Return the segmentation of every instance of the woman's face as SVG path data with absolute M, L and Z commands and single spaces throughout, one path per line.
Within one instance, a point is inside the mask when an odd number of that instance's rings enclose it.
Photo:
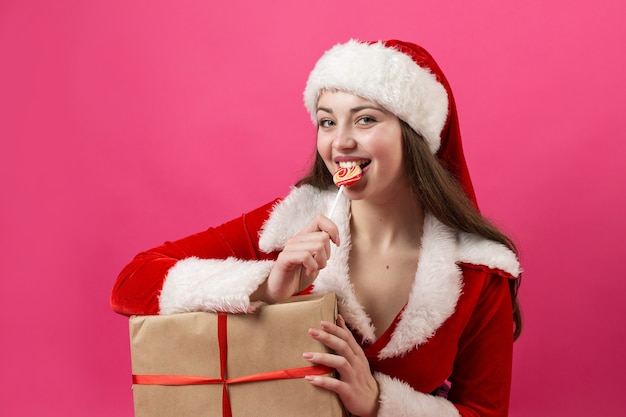
M 362 178 L 354 185 L 345 189 L 346 196 L 352 200 L 369 199 L 383 203 L 391 200 L 398 191 L 405 195 L 409 186 L 403 162 L 402 139 L 401 126 L 398 118 L 377 104 L 350 93 L 334 91 L 324 91 L 318 100 L 317 113 L 318 128 L 317 135 L 317 150 L 332 174 L 341 166 L 360 165 L 363 173 Z

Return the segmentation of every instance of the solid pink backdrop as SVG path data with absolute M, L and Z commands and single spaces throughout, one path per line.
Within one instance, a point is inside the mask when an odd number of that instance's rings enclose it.
M 127 319 L 110 312 L 108 297 L 117 272 L 139 251 L 225 221 L 288 191 L 312 157 L 314 132 L 300 96 L 311 67 L 325 49 L 348 38 L 375 39 L 399 38 L 423 44 L 435 57 L 451 82 L 457 101 L 467 157 L 482 210 L 497 221 L 518 242 L 525 271 L 521 295 L 525 318 L 525 332 L 516 344 L 511 416 L 623 416 L 625 283 L 622 272 L 625 201 L 624 190 L 626 143 L 623 125 L 626 91 L 625 2 L 616 0 L 552 2 L 450 1 L 341 2 L 325 0 L 305 3 L 282 0 L 272 2 L 140 1 L 5 0 L 0 5 L 0 171 L 3 186 L 0 213 L 0 246 L 3 268 L 0 296 L 0 416 L 133 416 Z

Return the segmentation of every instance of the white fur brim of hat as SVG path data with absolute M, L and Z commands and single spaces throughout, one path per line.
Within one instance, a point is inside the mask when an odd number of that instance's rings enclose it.
M 379 104 L 405 122 L 426 139 L 432 153 L 438 151 L 441 142 L 440 135 L 446 121 L 448 112 L 448 97 L 445 88 L 428 68 L 422 68 L 408 55 L 394 48 L 386 47 L 381 41 L 373 44 L 352 40 L 337 45 L 326 51 L 316 64 L 308 79 L 304 93 L 304 103 L 314 122 L 317 126 L 317 103 L 322 90 L 338 90 L 357 95 Z

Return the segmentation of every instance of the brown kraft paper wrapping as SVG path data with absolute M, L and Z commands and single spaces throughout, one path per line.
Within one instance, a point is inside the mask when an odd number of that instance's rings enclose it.
M 328 351 L 327 347 L 308 336 L 308 328 L 319 326 L 321 320 L 334 322 L 336 315 L 336 299 L 334 294 L 293 297 L 284 303 L 263 306 L 253 314 L 226 314 L 227 338 L 226 380 L 273 371 L 312 366 L 301 357 L 305 351 Z M 218 314 L 201 312 L 157 316 L 135 316 L 130 318 L 130 331 L 132 370 L 134 376 L 153 375 L 203 377 L 220 380 L 220 354 L 218 332 Z M 278 417 L 283 416 L 314 417 L 340 417 L 345 415 L 338 397 L 332 392 L 313 386 L 301 377 L 296 378 L 229 384 L 227 390 L 233 417 Z M 221 417 L 229 414 L 223 410 L 223 382 L 213 384 L 199 383 L 191 385 L 165 385 L 133 384 L 135 417 Z

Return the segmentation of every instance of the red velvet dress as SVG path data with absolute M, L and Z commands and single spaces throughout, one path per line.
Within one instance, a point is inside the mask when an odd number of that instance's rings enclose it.
M 381 391 L 379 416 L 507 416 L 511 378 L 513 329 L 511 300 L 507 281 L 520 273 L 515 254 L 503 246 L 475 236 L 452 231 L 429 215 L 425 221 L 421 256 L 415 282 L 407 303 L 389 328 L 377 340 L 368 317 L 359 304 L 351 288 L 347 266 L 350 245 L 349 222 L 349 203 L 345 202 L 335 221 L 340 229 L 342 246 L 333 248 L 328 266 L 321 272 L 311 290 L 315 293 L 335 292 L 339 299 L 339 310 L 363 348 Z M 196 310 L 242 312 L 251 309 L 249 296 L 267 276 L 273 262 L 286 239 L 298 231 L 317 213 L 325 212 L 334 194 L 305 186 L 294 190 L 286 199 L 274 201 L 225 224 L 138 254 L 119 276 L 112 292 L 111 305 L 116 312 L 127 315 L 162 314 Z M 447 381 L 451 384 L 447 399 L 429 394 Z

